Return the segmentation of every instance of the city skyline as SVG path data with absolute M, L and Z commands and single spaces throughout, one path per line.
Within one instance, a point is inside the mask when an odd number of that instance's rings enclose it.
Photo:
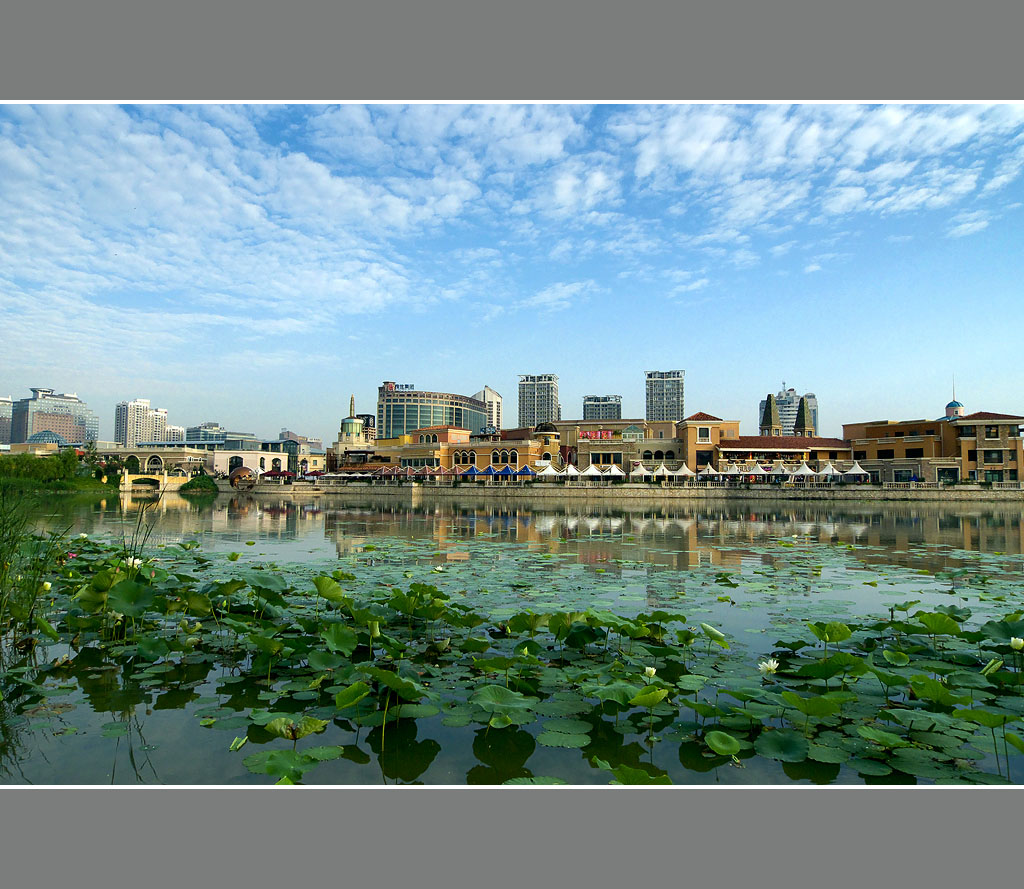
M 1024 403 L 998 357 L 1015 355 L 1016 253 L 1021 237 L 1024 107 L 1017 105 L 553 105 L 217 106 L 9 105 L 0 107 L 0 330 L 0 395 L 20 399 L 34 386 L 75 393 L 99 415 L 101 439 L 112 439 L 115 404 L 144 396 L 185 426 L 210 420 L 270 437 L 280 427 L 331 440 L 353 391 L 359 405 L 372 406 L 380 380 L 415 381 L 424 389 L 470 395 L 485 381 L 510 402 L 523 367 L 555 372 L 566 417 L 592 392 L 621 392 L 623 416 L 644 416 L 643 372 L 651 366 L 686 369 L 686 412 L 709 411 L 756 429 L 755 405 L 783 379 L 806 380 L 828 408 L 819 435 L 838 435 L 842 423 L 915 416 L 949 400 L 954 372 L 959 399 L 977 409 L 1021 412 Z

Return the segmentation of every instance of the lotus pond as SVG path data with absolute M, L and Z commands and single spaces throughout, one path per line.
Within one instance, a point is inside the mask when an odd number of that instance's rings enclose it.
M 11 784 L 538 784 L 1019 783 L 1024 775 L 1024 586 L 1020 511 L 930 510 L 897 504 L 845 511 L 801 504 L 646 512 L 555 512 L 484 504 L 400 506 L 389 500 L 303 506 L 227 498 L 200 503 L 169 497 L 116 503 L 48 501 L 28 517 L 37 534 L 14 541 L 11 522 L 0 526 L 0 631 L 0 777 Z

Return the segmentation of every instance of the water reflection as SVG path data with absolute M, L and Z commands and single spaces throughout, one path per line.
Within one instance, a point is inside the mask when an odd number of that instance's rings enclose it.
M 835 503 L 806 502 L 686 504 L 656 509 L 627 505 L 617 508 L 568 502 L 557 510 L 548 503 L 504 505 L 468 498 L 464 501 L 412 504 L 381 495 L 367 494 L 356 500 L 322 497 L 306 502 L 245 496 L 223 496 L 197 504 L 175 493 L 158 498 L 137 495 L 86 504 L 51 501 L 40 516 L 49 527 L 71 526 L 74 532 L 120 534 L 131 530 L 141 515 L 154 528 L 150 544 L 170 544 L 197 537 L 210 550 L 236 549 L 253 540 L 264 554 L 276 559 L 301 560 L 345 557 L 381 537 L 433 541 L 439 562 L 469 560 L 473 540 L 490 540 L 524 545 L 533 551 L 573 555 L 578 562 L 593 565 L 620 560 L 676 569 L 704 566 L 738 567 L 755 548 L 784 537 L 809 542 L 852 544 L 877 550 L 863 553 L 864 560 L 939 570 L 959 563 L 950 551 L 1024 554 L 1024 525 L 1021 508 L 998 504 Z

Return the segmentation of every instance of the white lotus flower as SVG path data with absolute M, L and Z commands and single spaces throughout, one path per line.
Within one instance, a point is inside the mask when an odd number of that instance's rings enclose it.
M 135 568 L 142 566 L 142 560 L 137 558 L 129 558 L 127 561 L 127 566 Z
M 42 585 L 43 590 L 46 591 L 50 591 L 52 586 L 51 582 L 44 582 Z
M 645 674 L 647 678 L 653 678 L 656 674 L 656 669 L 653 667 L 645 667 Z
M 775 674 L 779 666 L 779 662 L 775 658 L 770 658 L 766 660 L 758 663 L 758 669 L 762 676 L 766 676 Z
M 84 539 L 88 537 L 88 534 L 84 532 L 81 533 L 80 532 L 78 536 L 80 539 Z
M 1016 651 L 1021 651 L 1024 647 L 1024 638 L 1016 637 L 1012 637 L 1009 644 L 1012 649 Z

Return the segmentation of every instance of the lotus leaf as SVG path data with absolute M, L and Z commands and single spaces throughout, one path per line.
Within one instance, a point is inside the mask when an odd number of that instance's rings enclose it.
M 789 729 L 763 730 L 755 742 L 755 751 L 761 756 L 785 762 L 800 762 L 807 758 L 809 747 L 808 741 L 803 735 Z
M 320 632 L 320 636 L 330 651 L 349 656 L 354 652 L 358 645 L 358 638 L 356 632 L 352 628 L 341 623 L 333 623 Z
M 739 752 L 741 748 L 739 741 L 731 735 L 721 731 L 711 731 L 706 734 L 704 739 L 708 747 L 717 754 L 731 756 Z

